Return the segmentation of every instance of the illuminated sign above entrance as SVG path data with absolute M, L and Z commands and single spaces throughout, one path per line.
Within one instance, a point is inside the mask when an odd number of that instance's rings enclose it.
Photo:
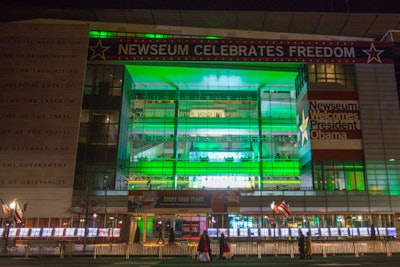
M 352 63 L 383 64 L 392 63 L 392 43 L 384 42 L 321 41 L 287 40 L 233 40 L 181 39 L 149 39 L 127 38 L 110 38 L 106 39 L 90 39 L 88 55 L 88 60 L 143 60 L 180 61 L 230 61 L 263 62 L 287 62 Z
M 219 109 L 192 109 L 190 112 L 190 117 L 208 117 L 217 118 L 222 117 L 220 118 L 226 117 L 225 112 L 225 110 Z

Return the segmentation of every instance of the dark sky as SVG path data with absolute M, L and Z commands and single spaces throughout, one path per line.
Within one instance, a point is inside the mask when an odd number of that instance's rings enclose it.
M 128 9 L 143 9 L 206 10 L 228 10 L 271 11 L 311 12 L 366 13 L 400 13 L 400 0 L 245 0 L 241 1 L 237 0 L 110 0 L 106 1 L 102 0 L 0 0 L 0 8 L 15 7 L 25 8 L 30 7 L 53 8 L 105 8 Z

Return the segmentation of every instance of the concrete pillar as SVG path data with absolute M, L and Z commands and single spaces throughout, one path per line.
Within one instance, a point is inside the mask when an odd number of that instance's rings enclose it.
M 142 237 L 143 236 L 142 242 L 143 241 L 144 244 L 146 242 L 146 238 L 147 232 L 146 234 L 147 224 L 147 215 L 144 215 L 144 219 L 143 217 L 144 221 L 143 233 Z

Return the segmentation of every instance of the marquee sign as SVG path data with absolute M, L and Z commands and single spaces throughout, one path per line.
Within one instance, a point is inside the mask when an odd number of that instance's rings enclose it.
M 368 42 L 334 41 L 278 40 L 258 40 L 254 39 L 246 40 L 234 40 L 230 39 L 222 40 L 192 39 L 150 39 L 128 38 L 107 38 L 103 39 L 90 39 L 88 54 L 88 60 L 151 60 L 174 61 L 236 61 L 259 62 L 291 62 L 348 63 L 387 64 L 392 62 L 392 43 L 386 42 Z
M 160 209 L 174 209 L 178 210 L 187 209 L 204 209 L 210 212 L 219 212 L 236 211 L 239 207 L 239 191 L 231 190 L 224 191 L 216 190 L 183 190 L 179 191 L 173 190 L 129 190 L 128 212 L 160 212 Z

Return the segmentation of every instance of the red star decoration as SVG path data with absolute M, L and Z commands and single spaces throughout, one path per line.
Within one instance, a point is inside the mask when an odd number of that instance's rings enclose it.
M 367 63 L 371 63 L 371 62 L 375 61 L 379 63 L 383 63 L 382 62 L 380 58 L 380 54 L 384 52 L 384 50 L 377 50 L 374 45 L 374 43 L 371 43 L 369 50 L 365 49 L 361 50 L 368 55 L 368 58 Z

